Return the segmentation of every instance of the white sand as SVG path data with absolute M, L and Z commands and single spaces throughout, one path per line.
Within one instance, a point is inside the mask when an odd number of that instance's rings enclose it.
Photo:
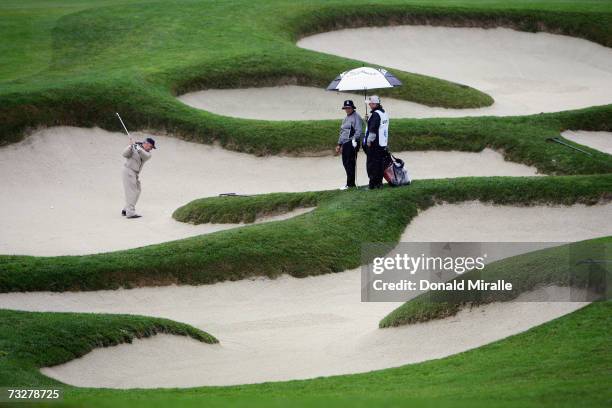
M 123 204 L 121 173 L 123 162 L 121 152 L 126 143 L 126 136 L 94 128 L 55 127 L 39 131 L 19 143 L 0 148 L 0 253 L 39 255 L 82 254 L 125 249 L 197 235 L 231 227 L 236 225 L 188 225 L 174 221 L 170 216 L 176 208 L 194 199 L 229 192 L 252 194 L 282 191 L 307 191 L 337 188 L 345 183 L 345 177 L 340 158 L 333 156 L 300 158 L 274 156 L 261 158 L 225 150 L 219 147 L 186 142 L 171 137 L 155 136 L 159 147 L 154 151 L 152 160 L 145 164 L 141 177 L 143 192 L 136 209 L 145 217 L 137 220 L 126 220 L 120 214 Z M 486 150 L 480 153 L 442 152 L 407 152 L 398 154 L 407 164 L 413 178 L 427 178 L 504 175 L 523 176 L 536 174 L 534 168 L 506 161 L 496 151 Z M 360 154 L 358 181 L 366 184 L 365 155 Z
M 478 109 L 454 109 L 432 108 L 409 102 L 386 99 L 382 100 L 391 117 L 439 117 L 493 115 L 519 115 L 566 110 L 612 103 L 612 50 L 587 40 L 545 33 L 526 33 L 503 28 L 490 29 L 419 26 L 397 26 L 395 27 L 347 29 L 311 36 L 298 41 L 298 47 L 364 61 L 376 66 L 381 64 L 395 69 L 428 75 L 468 85 L 489 94 L 495 101 L 494 106 Z M 209 90 L 182 95 L 179 99 L 191 106 L 228 116 L 274 120 L 329 119 L 342 117 L 339 109 L 341 100 L 352 97 L 363 114 L 362 96 L 332 93 L 316 88 L 284 86 L 228 90 Z
M 503 207 L 471 201 L 458 204 L 447 204 L 435 206 L 424 211 L 410 223 L 401 241 L 410 242 L 562 242 L 578 241 L 612 234 L 612 203 L 592 206 L 576 205 L 571 207 L 559 206 Z
M 451 318 L 399 328 L 381 330 L 376 328 L 380 316 L 393 309 L 394 304 L 385 303 L 373 304 L 358 304 L 359 273 L 345 275 L 346 281 L 324 282 L 320 279 L 314 286 L 305 288 L 304 282 L 282 282 L 294 287 L 285 288 L 291 295 L 282 290 L 260 289 L 258 300 L 276 306 L 263 309 L 260 304 L 249 300 L 240 310 L 241 322 L 231 321 L 215 328 L 224 333 L 222 344 L 211 346 L 178 336 L 160 335 L 131 344 L 96 350 L 81 358 L 60 366 L 42 369 L 43 374 L 73 385 L 91 387 L 132 388 L 185 387 L 205 385 L 226 385 L 276 381 L 369 371 L 444 357 L 486 344 L 520 332 L 585 306 L 584 302 L 520 302 L 498 303 L 463 311 Z M 305 305 L 295 299 L 296 291 L 303 297 L 320 297 L 319 292 L 344 303 L 342 307 L 329 308 L 329 302 L 314 303 L 310 299 Z M 298 313 L 276 312 L 287 307 L 294 310 L 300 306 Z M 322 289 L 323 284 L 334 284 L 336 288 Z M 338 284 L 354 290 L 348 294 L 345 288 L 337 289 Z
M 176 286 L 62 294 L 45 292 L 0 294 L 0 307 L 36 311 L 62 311 L 132 313 L 170 318 L 192 324 L 216 336 L 222 344 L 213 346 L 174 336 L 160 336 L 126 345 L 98 350 L 66 364 L 42 370 L 45 374 L 74 385 L 113 387 L 156 387 L 234 384 L 314 377 L 324 375 L 366 371 L 447 356 L 517 333 L 582 307 L 583 303 L 556 302 L 544 303 L 503 303 L 463 312 L 450 319 L 394 329 L 377 330 L 378 321 L 399 304 L 393 303 L 360 303 L 360 270 L 301 279 L 283 277 L 276 280 L 258 279 L 201 286 Z M 593 206 L 516 208 L 469 203 L 465 205 L 445 205 L 424 211 L 404 232 L 401 241 L 424 241 L 437 238 L 429 232 L 441 228 L 451 235 L 444 235 L 444 240 L 479 241 L 574 241 L 612 234 L 612 224 L 602 221 L 610 218 L 612 204 Z
M 612 132 L 598 131 L 566 131 L 561 134 L 563 137 L 576 143 L 584 145 L 603 152 L 612 155 Z

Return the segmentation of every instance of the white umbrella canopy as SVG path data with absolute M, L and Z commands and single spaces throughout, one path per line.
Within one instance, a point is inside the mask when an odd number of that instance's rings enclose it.
M 394 88 L 403 84 L 397 78 L 387 71 L 380 68 L 362 67 L 343 72 L 337 76 L 329 85 L 326 90 L 347 91 L 366 91 L 371 89 Z
M 367 90 L 377 89 L 399 87 L 403 83 L 392 74 L 386 70 L 381 68 L 362 67 L 343 72 L 339 75 L 328 85 L 327 90 L 342 91 L 364 91 L 364 101 L 366 108 L 364 117 L 367 125 L 368 116 L 367 113 Z

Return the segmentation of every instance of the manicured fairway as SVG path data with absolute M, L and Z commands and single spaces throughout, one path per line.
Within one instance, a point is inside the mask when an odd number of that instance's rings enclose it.
M 323 86 L 338 73 L 362 63 L 300 49 L 293 43 L 301 36 L 342 26 L 379 25 L 402 22 L 492 26 L 501 24 L 531 31 L 542 27 L 609 45 L 612 41 L 610 18 L 612 9 L 608 2 L 519 2 L 445 1 L 394 1 L 372 7 L 361 1 L 351 3 L 350 10 L 342 1 L 315 1 L 305 4 L 288 1 L 244 2 L 183 1 L 147 3 L 132 1 L 106 1 L 93 7 L 88 1 L 52 2 L 30 0 L 25 2 L 4 2 L 0 9 L 4 21 L 0 29 L 3 38 L 11 38 L 2 46 L 3 63 L 0 67 L 0 141 L 9 142 L 22 138 L 24 129 L 32 126 L 61 124 L 83 126 L 96 125 L 119 131 L 113 112 L 121 110 L 130 127 L 166 129 L 190 139 L 209 143 L 214 140 L 229 148 L 260 153 L 286 151 L 320 150 L 326 146 L 324 135 L 335 134 L 336 124 L 330 121 L 274 123 L 224 118 L 185 106 L 174 98 L 174 94 L 211 87 L 221 88 L 283 83 Z M 433 78 L 397 73 L 406 85 L 390 93 L 397 97 L 433 106 L 454 107 L 488 106 L 493 100 L 479 91 Z M 410 121 L 396 121 L 395 133 L 399 138 L 406 133 Z M 591 130 L 606 130 L 604 123 L 598 122 Z
M 502 27 L 575 36 L 612 48 L 612 2 L 593 0 L 516 0 L 410 0 L 368 1 L 315 0 L 304 2 L 285 0 L 247 1 L 178 0 L 166 1 L 119 0 L 3 0 L 0 4 L 0 147 L 24 140 L 36 128 L 56 126 L 98 127 L 120 132 L 115 113 L 120 111 L 128 127 L 262 156 L 281 153 L 296 156 L 329 151 L 337 139 L 337 120 L 269 121 L 225 117 L 185 105 L 176 96 L 192 91 L 288 84 L 323 87 L 341 71 L 362 66 L 364 62 L 298 48 L 296 41 L 308 35 L 342 28 L 415 24 L 472 27 Z M 395 243 L 418 213 L 441 203 L 480 202 L 509 205 L 610 205 L 612 194 L 612 155 L 562 139 L 583 153 L 549 140 L 567 131 L 594 131 L 600 136 L 612 131 L 612 104 L 569 111 L 505 117 L 470 117 L 393 120 L 392 150 L 435 150 L 477 152 L 494 148 L 508 160 L 537 168 L 540 177 L 471 177 L 416 181 L 409 187 L 376 190 L 338 190 L 264 194 L 244 197 L 203 197 L 166 211 L 178 222 L 195 224 L 252 222 L 259 217 L 309 207 L 316 209 L 288 220 L 239 228 L 131 249 L 91 255 L 42 257 L 0 254 L 0 292 L 85 291 L 179 284 L 198 285 L 263 276 L 273 278 L 286 274 L 299 278 L 339 272 L 359 266 L 363 242 Z M 0 310 L 0 387 L 63 387 L 66 406 L 99 407 L 145 406 L 332 407 L 414 406 L 433 407 L 605 407 L 612 401 L 612 302 L 604 300 L 504 340 L 438 360 L 352 375 L 237 386 L 180 389 L 122 390 L 79 388 L 62 384 L 40 373 L 39 368 L 65 363 L 94 349 L 161 333 L 189 336 L 207 347 L 223 347 L 223 339 L 186 323 L 144 316 Z M 433 107 L 461 109 L 489 107 L 496 101 L 482 90 L 437 78 L 393 69 L 405 86 L 380 94 Z M 487 271 L 491 279 L 506 276 L 522 278 L 518 293 L 548 284 L 568 285 L 563 268 L 548 260 L 549 251 L 499 263 Z M 458 299 L 442 291 L 437 304 L 423 303 L 420 297 L 400 307 L 381 322 L 381 327 L 410 324 L 453 315 L 473 299 Z M 73 153 L 92 163 L 99 159 L 95 145 Z M 314 326 L 295 342 L 309 342 L 318 335 Z M 610 244 L 610 236 L 579 245 Z M 509 298 L 480 299 L 482 304 Z M 6 181 L 27 184 L 26 178 Z M 5 230 L 0 238 L 11 238 Z

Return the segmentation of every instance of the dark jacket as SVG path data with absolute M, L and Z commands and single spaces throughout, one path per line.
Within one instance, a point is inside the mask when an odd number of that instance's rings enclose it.
M 373 113 L 377 110 L 385 111 L 382 106 L 372 111 L 370 116 L 368 120 L 368 127 L 367 142 L 370 143 L 376 141 L 378 144 L 378 135 L 380 124 L 380 115 Z

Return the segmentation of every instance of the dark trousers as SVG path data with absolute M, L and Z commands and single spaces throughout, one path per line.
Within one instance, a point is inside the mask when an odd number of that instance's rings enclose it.
M 355 187 L 356 162 L 358 149 L 352 146 L 352 142 L 348 141 L 342 145 L 342 159 L 343 165 L 346 171 L 347 179 L 346 185 L 349 187 Z
M 370 175 L 370 168 L 368 164 L 368 153 L 369 155 L 367 143 L 363 143 L 362 148 L 365 155 L 366 153 L 366 170 L 368 178 L 369 181 Z
M 383 187 L 382 186 L 384 171 L 384 160 L 385 148 L 378 145 L 378 144 L 375 140 L 368 149 L 367 154 L 367 168 L 369 179 L 369 187 L 370 189 Z

